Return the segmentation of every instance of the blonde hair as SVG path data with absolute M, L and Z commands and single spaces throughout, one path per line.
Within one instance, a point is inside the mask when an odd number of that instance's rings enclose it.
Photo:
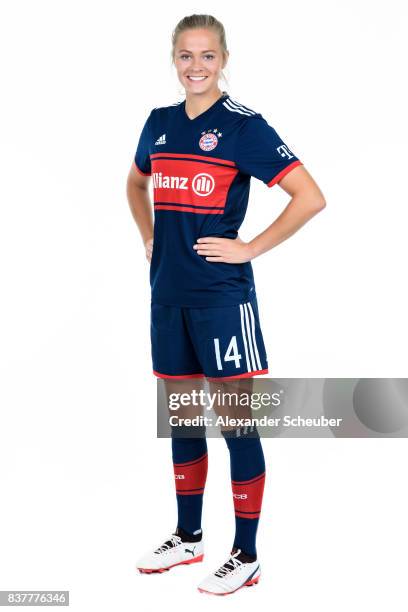
M 172 36 L 172 43 L 171 58 L 173 65 L 174 63 L 175 48 L 179 34 L 187 30 L 203 28 L 204 29 L 210 29 L 217 33 L 225 62 L 228 57 L 228 53 L 225 30 L 223 24 L 211 15 L 205 14 L 194 14 L 185 17 L 179 21 L 174 30 Z M 222 70 L 221 73 L 221 77 L 228 86 L 228 82 Z

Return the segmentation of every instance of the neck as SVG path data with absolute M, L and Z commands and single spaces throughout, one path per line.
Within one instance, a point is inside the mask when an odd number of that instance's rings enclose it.
M 221 97 L 223 93 L 218 87 L 216 90 L 203 94 L 196 94 L 186 93 L 185 109 L 187 114 L 190 119 L 193 119 L 199 115 L 204 112 L 209 108 Z

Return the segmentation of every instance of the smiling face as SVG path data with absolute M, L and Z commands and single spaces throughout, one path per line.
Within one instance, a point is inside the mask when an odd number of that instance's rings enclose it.
M 225 65 L 223 53 L 217 33 L 209 29 L 190 29 L 179 34 L 175 47 L 174 56 L 174 61 L 178 77 L 180 82 L 186 90 L 186 94 L 203 94 L 218 90 L 218 82 L 221 75 L 221 71 Z

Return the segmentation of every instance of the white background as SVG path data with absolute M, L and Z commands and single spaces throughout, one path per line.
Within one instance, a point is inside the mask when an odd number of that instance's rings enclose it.
M 36 1 L 1 2 L 0 251 L 1 262 L 0 589 L 70 589 L 73 610 L 204 610 L 209 605 L 225 609 L 324 610 L 406 610 L 406 590 L 403 586 L 407 549 L 406 440 L 264 440 L 268 474 L 258 541 L 262 575 L 259 585 L 226 598 L 210 598 L 195 591 L 197 582 L 226 559 L 234 535 L 227 449 L 221 440 L 209 440 L 210 467 L 204 510 L 206 563 L 176 569 L 162 576 L 138 576 L 133 564 L 146 549 L 160 544 L 174 529 L 176 517 L 169 441 L 155 439 L 155 385 L 150 361 L 148 263 L 126 201 L 125 182 L 141 129 L 151 108 L 182 100 L 182 91 L 170 62 L 170 34 L 180 18 L 193 12 L 212 13 L 225 24 L 230 55 L 225 90 L 237 101 L 263 114 L 318 182 L 327 200 L 327 208 L 287 242 L 253 262 L 262 325 L 272 377 L 406 377 L 406 259 L 407 198 L 404 179 L 406 140 L 406 8 L 403 2 L 347 1 L 207 3 Z M 253 178 L 248 214 L 239 235 L 248 240 L 269 225 L 289 200 L 278 185 L 270 190 Z

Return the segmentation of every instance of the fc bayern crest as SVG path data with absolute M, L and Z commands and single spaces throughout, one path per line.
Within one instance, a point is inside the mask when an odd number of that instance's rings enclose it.
M 207 151 L 211 151 L 217 146 L 218 142 L 218 138 L 223 134 L 217 131 L 219 130 L 215 129 L 214 130 L 210 130 L 203 132 L 199 141 L 199 145 L 202 150 Z

